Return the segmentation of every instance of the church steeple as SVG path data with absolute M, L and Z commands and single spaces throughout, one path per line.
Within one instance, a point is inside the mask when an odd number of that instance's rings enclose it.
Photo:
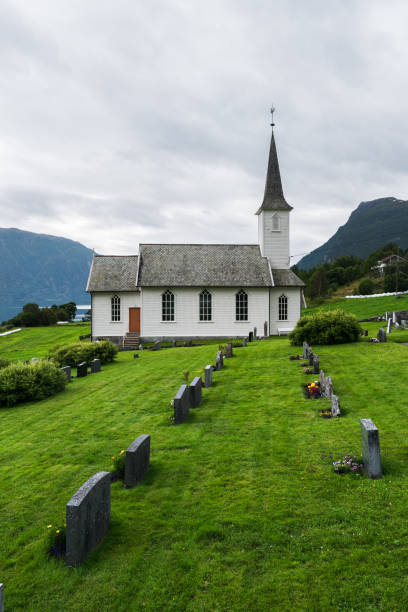
M 272 117 L 272 130 L 268 164 L 266 182 L 265 187 L 264 198 L 261 206 L 256 213 L 258 216 L 262 211 L 283 210 L 291 211 L 294 208 L 288 204 L 284 198 L 277 154 L 273 128 L 275 124 L 273 122 L 273 113 L 275 109 L 272 107 L 271 111 Z

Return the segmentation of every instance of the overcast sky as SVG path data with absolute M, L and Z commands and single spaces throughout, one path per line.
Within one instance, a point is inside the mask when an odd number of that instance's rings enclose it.
M 327 240 L 342 225 L 359 202 L 385 196 L 408 199 L 408 119 L 408 2 L 397 0 L 117 0 L 0 0 L 0 225 L 71 238 L 103 254 L 136 254 L 139 242 L 253 243 L 257 242 L 257 209 L 262 201 L 270 137 L 270 104 L 275 103 L 275 132 L 285 197 L 294 208 L 291 214 L 291 253 L 294 261 Z

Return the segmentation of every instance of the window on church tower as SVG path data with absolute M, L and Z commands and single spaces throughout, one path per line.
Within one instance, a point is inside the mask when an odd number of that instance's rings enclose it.
M 212 294 L 207 290 L 205 290 L 200 293 L 199 300 L 199 321 L 212 321 Z
M 117 322 L 121 320 L 120 303 L 120 298 L 118 295 L 114 295 L 111 299 L 111 321 L 113 322 Z
M 246 292 L 240 289 L 236 295 L 236 321 L 248 321 L 248 296 Z
M 174 321 L 175 319 L 174 315 L 175 311 L 174 304 L 174 294 L 170 290 L 166 290 L 162 295 L 162 321 Z
M 281 229 L 281 220 L 279 214 L 275 213 L 272 217 L 272 231 L 280 231 Z
M 283 293 L 279 298 L 279 304 L 278 315 L 279 321 L 286 321 L 288 318 L 288 298 Z

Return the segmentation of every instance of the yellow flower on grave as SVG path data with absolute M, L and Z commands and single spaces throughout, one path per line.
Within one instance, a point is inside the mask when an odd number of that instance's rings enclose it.
M 48 526 L 47 524 L 47 529 L 53 528 L 52 527 L 52 526 L 50 523 Z
M 59 534 L 60 532 L 60 530 L 56 530 L 56 534 Z
M 120 455 L 123 455 L 125 451 L 123 450 L 121 450 Z
M 115 460 L 115 457 L 113 456 L 110 458 L 113 460 Z

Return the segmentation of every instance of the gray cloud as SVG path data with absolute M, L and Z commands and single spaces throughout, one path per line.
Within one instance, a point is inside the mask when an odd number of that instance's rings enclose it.
M 293 206 L 291 250 L 294 255 L 309 251 L 330 237 L 360 201 L 388 195 L 406 199 L 408 194 L 405 96 L 408 91 L 408 51 L 405 32 L 408 8 L 404 0 L 346 2 L 263 0 L 162 1 L 98 0 L 57 3 L 48 0 L 8 0 L 0 8 L 0 57 L 2 61 L 0 111 L 1 136 L 0 225 L 65 236 L 95 248 L 99 253 L 133 253 L 139 242 L 256 242 L 257 236 L 255 212 L 262 198 L 269 142 L 268 107 L 273 100 L 276 105 L 276 136 L 285 194 Z

